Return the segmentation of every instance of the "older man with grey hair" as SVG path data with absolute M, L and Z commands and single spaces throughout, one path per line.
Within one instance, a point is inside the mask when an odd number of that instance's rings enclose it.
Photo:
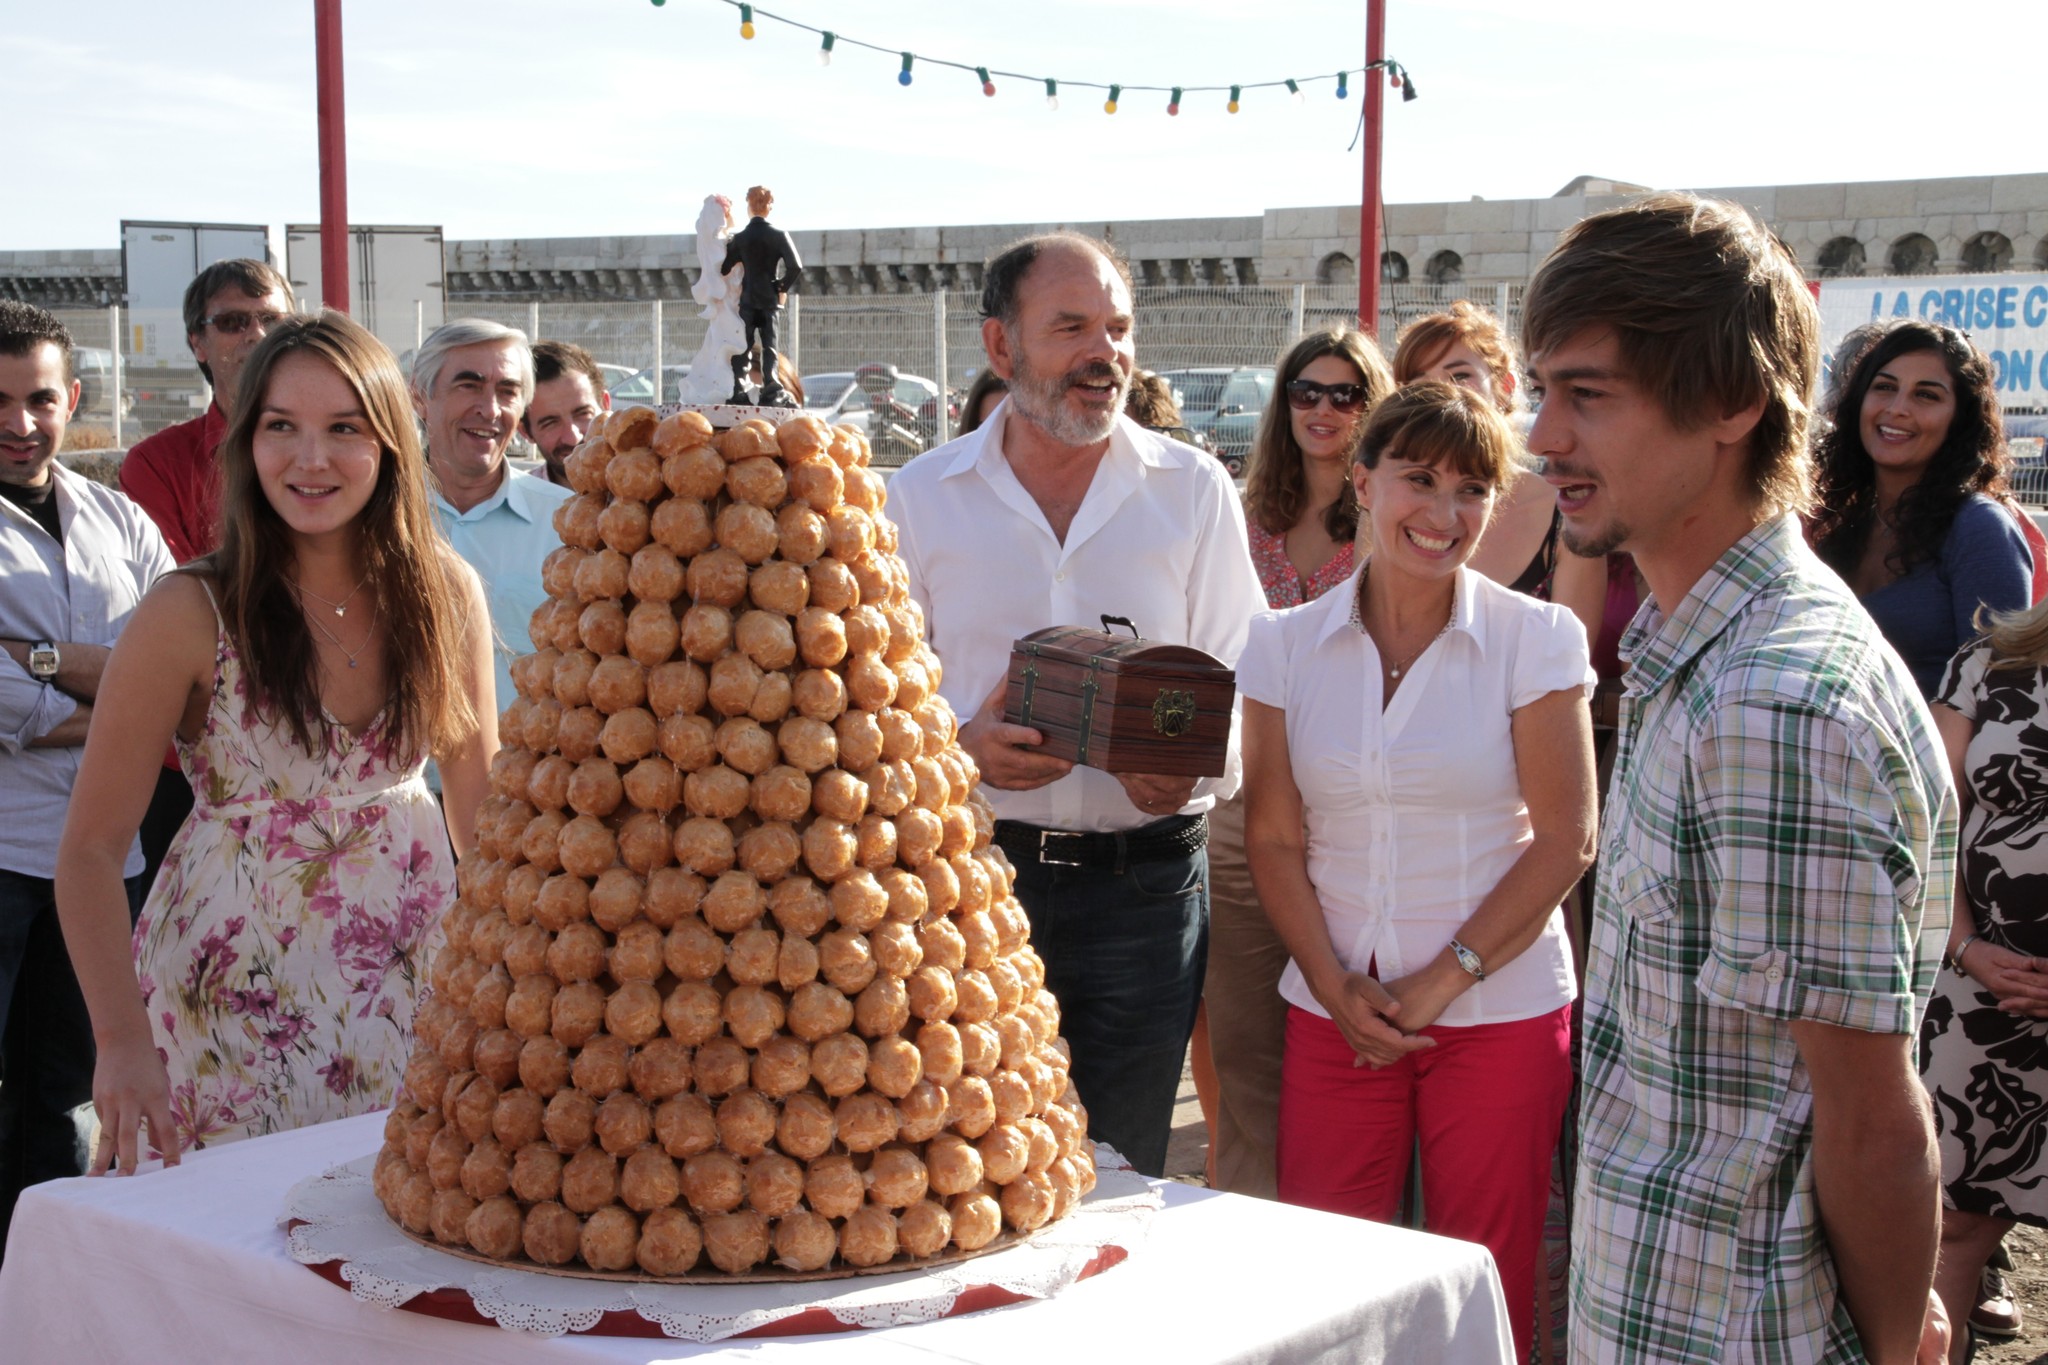
M 458 318 L 431 332 L 414 356 L 411 396 L 423 426 L 434 500 L 450 545 L 478 573 L 487 594 L 496 640 L 496 688 L 500 709 L 513 699 L 510 660 L 527 644 L 529 616 L 547 597 L 540 578 L 543 558 L 561 542 L 552 527 L 552 512 L 571 492 L 509 467 L 505 455 L 534 387 L 532 352 L 524 332 L 487 320 Z

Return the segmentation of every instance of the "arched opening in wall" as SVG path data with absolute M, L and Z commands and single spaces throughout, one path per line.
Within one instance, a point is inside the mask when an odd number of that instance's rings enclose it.
M 1852 236 L 1838 236 L 1823 244 L 1818 255 L 1818 272 L 1821 277 L 1859 276 L 1865 272 L 1866 254 L 1863 244 Z
M 2048 235 L 2044 235 L 2037 244 L 2034 254 L 2034 265 L 2040 269 L 2048 269 Z
M 2012 242 L 2003 234 L 1996 231 L 1985 231 L 1977 234 L 1964 244 L 1961 259 L 1965 270 L 1974 273 L 2000 272 L 2011 268 L 2013 253 Z
M 1910 232 L 1894 241 L 1888 253 L 1887 264 L 1890 273 L 1898 275 L 1920 275 L 1934 273 L 1937 267 L 1938 253 L 1934 242 L 1924 234 Z
M 1352 257 L 1342 252 L 1332 252 L 1322 258 L 1317 267 L 1316 274 L 1317 282 L 1321 284 L 1338 285 L 1355 284 L 1357 280 L 1356 266 Z
M 1382 253 L 1380 264 L 1380 276 L 1383 283 L 1399 284 L 1408 282 L 1410 275 L 1410 266 L 1405 256 L 1398 252 L 1388 251 Z
M 1442 250 L 1431 257 L 1425 272 L 1430 283 L 1441 285 L 1454 284 L 1462 282 L 1462 258 L 1456 251 Z

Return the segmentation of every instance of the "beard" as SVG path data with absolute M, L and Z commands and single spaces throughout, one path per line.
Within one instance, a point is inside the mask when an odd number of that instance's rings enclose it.
M 1087 362 L 1057 377 L 1042 376 L 1030 363 L 1026 351 L 1017 346 L 1009 389 L 1010 401 L 1016 412 L 1063 446 L 1087 446 L 1109 438 L 1129 394 L 1131 376 L 1104 361 Z M 1073 411 L 1063 401 L 1068 391 L 1083 382 L 1106 382 L 1115 386 L 1114 403 L 1102 414 Z
M 1561 538 L 1569 551 L 1575 555 L 1586 558 L 1601 558 L 1618 551 L 1631 537 L 1632 531 L 1627 527 L 1616 522 L 1587 533 L 1576 532 L 1567 521 L 1562 528 Z

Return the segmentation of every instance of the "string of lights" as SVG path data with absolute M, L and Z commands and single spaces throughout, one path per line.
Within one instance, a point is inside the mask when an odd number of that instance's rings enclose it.
M 1327 75 L 1190 86 L 1131 84 L 1066 79 L 994 69 L 986 65 L 956 61 L 862 40 L 796 20 L 739 0 L 720 0 L 740 12 L 739 36 L 746 41 L 757 37 L 756 17 L 818 36 L 817 60 L 821 66 L 829 66 L 839 45 L 862 49 L 900 59 L 896 80 L 903 87 L 913 84 L 915 66 L 921 65 L 964 72 L 978 81 L 983 96 L 994 97 L 998 94 L 997 78 L 1019 81 L 1031 86 L 1042 84 L 1048 107 L 1057 111 L 1061 88 L 1107 91 L 1103 107 L 1105 114 L 1116 114 L 1127 91 L 1167 94 L 1165 113 L 1177 117 L 1186 94 L 1227 92 L 1226 112 L 1236 115 L 1243 105 L 1245 92 L 1284 88 L 1295 105 L 1307 102 L 1303 86 L 1335 81 L 1334 98 L 1348 99 L 1350 77 L 1384 69 L 1391 87 L 1400 90 L 1404 103 L 1418 97 L 1407 68 L 1391 58 Z M 650 0 L 657 9 L 667 0 Z

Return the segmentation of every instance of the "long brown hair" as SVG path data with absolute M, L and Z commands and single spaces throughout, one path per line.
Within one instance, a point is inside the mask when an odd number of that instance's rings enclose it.
M 1308 493 L 1301 450 L 1293 434 L 1285 388 L 1313 361 L 1327 355 L 1347 361 L 1357 369 L 1367 393 L 1365 406 L 1354 418 L 1354 430 L 1366 420 L 1374 406 L 1395 388 L 1391 373 L 1376 344 L 1362 332 L 1350 326 L 1336 326 L 1307 333 L 1279 359 L 1275 385 L 1261 420 L 1248 463 L 1244 500 L 1247 516 L 1271 535 L 1283 534 L 1298 522 L 1307 508 Z M 1325 514 L 1325 529 L 1333 540 L 1349 543 L 1357 534 L 1358 510 L 1347 480 L 1342 492 Z
M 409 756 L 447 751 L 475 731 L 479 718 L 464 687 L 466 617 L 472 599 L 463 574 L 434 521 L 427 495 L 424 457 L 396 360 L 376 337 L 341 313 L 326 309 L 317 316 L 289 319 L 272 328 L 249 361 L 219 453 L 222 470 L 222 541 L 216 553 L 196 563 L 216 578 L 225 625 L 252 686 L 250 704 L 286 726 L 310 755 L 324 751 L 331 727 L 319 691 L 315 643 L 292 587 L 296 550 L 292 532 L 262 490 L 253 457 L 253 438 L 277 363 L 292 353 L 316 355 L 350 385 L 382 454 L 375 487 L 354 524 L 367 588 L 378 603 L 391 695 L 382 719 L 394 753 Z

